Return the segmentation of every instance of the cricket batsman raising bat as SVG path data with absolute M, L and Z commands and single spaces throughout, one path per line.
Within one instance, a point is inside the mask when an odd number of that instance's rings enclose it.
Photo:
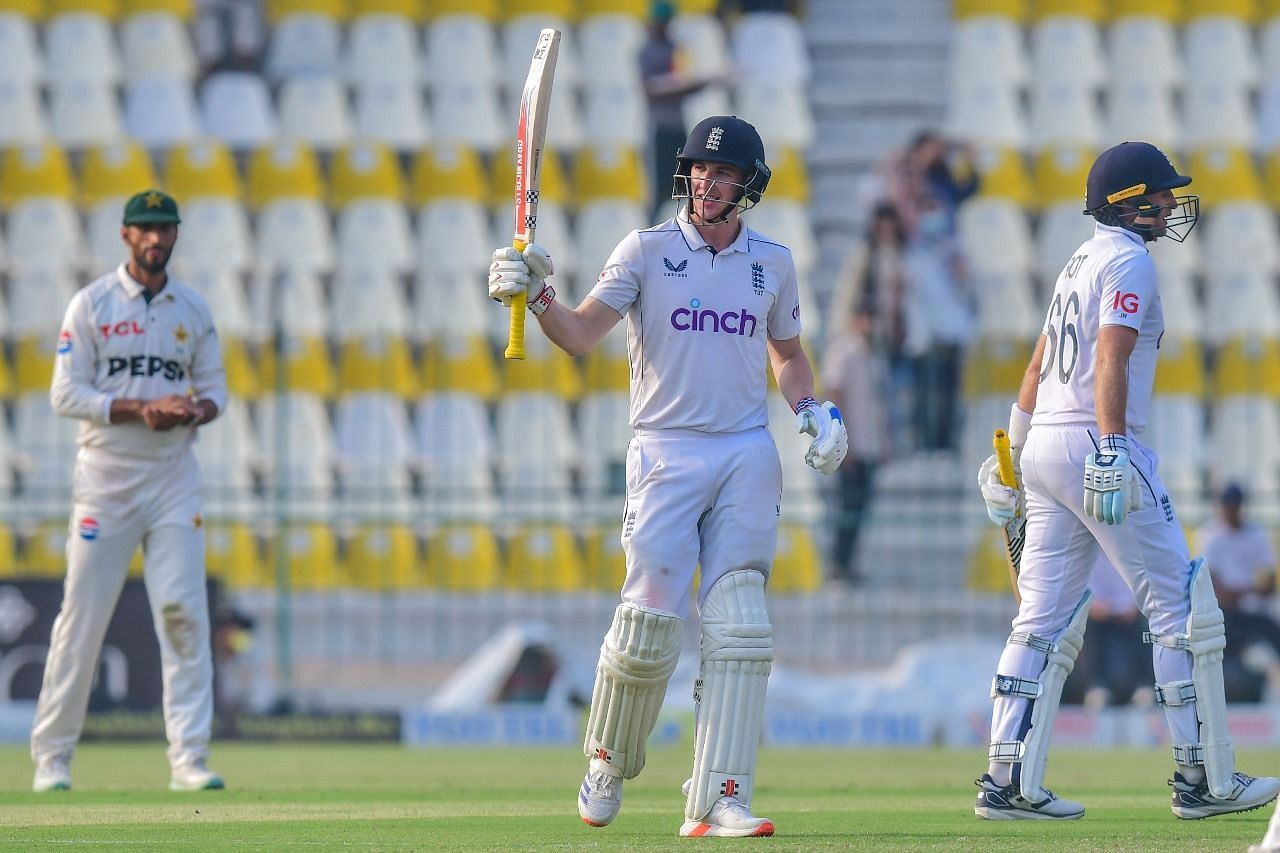
M 534 241 L 542 163 L 550 98 L 561 33 L 554 28 L 545 28 L 540 32 L 521 97 L 515 152 L 514 227 L 513 248 L 518 254 Z M 512 296 L 508 345 L 504 354 L 507 359 L 522 360 L 526 356 L 524 347 L 526 292 Z M 548 299 L 555 297 L 552 290 Z

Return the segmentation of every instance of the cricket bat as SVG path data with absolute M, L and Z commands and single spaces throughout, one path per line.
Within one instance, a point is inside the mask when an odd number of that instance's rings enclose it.
M 1006 559 L 1015 602 L 1021 603 L 1018 582 L 1021 556 L 1025 538 L 1025 515 L 1020 513 L 1000 528 L 1004 542 Z M 999 468 L 1001 482 L 1006 486 L 1016 489 L 1020 488 L 1013 464 L 1010 441 L 1004 429 L 998 429 L 994 431 L 993 444 Z
M 520 102 L 515 151 L 514 224 L 513 246 L 518 252 L 534 241 L 542 164 L 550 99 L 561 33 L 553 28 L 541 29 L 533 54 L 529 72 L 524 85 Z M 525 293 L 512 298 L 508 344 L 504 354 L 507 359 L 520 360 L 525 359 L 525 326 L 527 299 L 530 294 Z

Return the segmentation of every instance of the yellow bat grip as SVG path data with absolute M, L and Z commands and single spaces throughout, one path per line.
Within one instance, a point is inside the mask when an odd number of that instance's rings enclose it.
M 508 344 L 504 354 L 507 360 L 525 360 L 525 326 L 527 303 L 527 292 L 522 292 L 512 297 Z M 520 240 L 514 240 L 513 245 L 517 251 L 523 252 L 527 244 Z
M 1015 489 L 1019 488 L 1012 460 L 1010 441 L 1004 429 L 998 429 L 994 431 L 993 444 L 998 463 L 1001 482 L 1008 487 Z

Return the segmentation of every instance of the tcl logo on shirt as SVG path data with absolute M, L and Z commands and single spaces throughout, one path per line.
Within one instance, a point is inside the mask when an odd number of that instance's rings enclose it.
M 145 331 L 144 327 L 140 325 L 135 321 L 123 321 L 113 324 L 104 324 L 98 327 L 106 340 L 112 337 L 122 337 L 132 335 L 142 335 Z
M 1140 300 L 1138 294 L 1131 292 L 1124 293 L 1116 292 L 1113 302 L 1113 309 L 1131 314 L 1137 312 L 1140 304 Z

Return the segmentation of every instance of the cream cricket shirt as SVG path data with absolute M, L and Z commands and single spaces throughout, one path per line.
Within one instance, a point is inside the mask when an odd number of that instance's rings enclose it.
M 1101 326 L 1122 325 L 1137 330 L 1138 338 L 1129 360 L 1126 426 L 1131 433 L 1139 434 L 1147 423 L 1160 341 L 1165 329 L 1154 264 L 1141 238 L 1125 229 L 1097 224 L 1094 236 L 1078 248 L 1059 276 L 1042 331 L 1047 337 L 1032 425 L 1047 424 L 1096 423 L 1094 392 L 1094 357 Z
M 68 307 L 58 341 L 51 392 L 52 407 L 59 415 L 82 419 L 79 444 L 126 456 L 161 459 L 171 457 L 193 442 L 194 427 L 179 427 L 167 432 L 154 432 L 141 423 L 110 424 L 110 406 L 114 398 L 154 399 L 174 393 L 212 401 L 223 412 L 228 398 L 220 346 L 210 312 L 202 297 L 170 276 L 163 290 L 147 303 L 143 285 L 130 278 L 123 264 L 117 270 L 92 282 L 75 294 Z
M 767 425 L 766 336 L 785 341 L 801 333 L 796 269 L 788 248 L 763 237 L 743 224 L 736 240 L 724 250 L 715 254 L 691 224 L 673 218 L 652 228 L 631 232 L 614 250 L 590 295 L 627 317 L 631 392 L 630 423 L 636 429 L 692 429 L 707 432 L 736 432 Z

